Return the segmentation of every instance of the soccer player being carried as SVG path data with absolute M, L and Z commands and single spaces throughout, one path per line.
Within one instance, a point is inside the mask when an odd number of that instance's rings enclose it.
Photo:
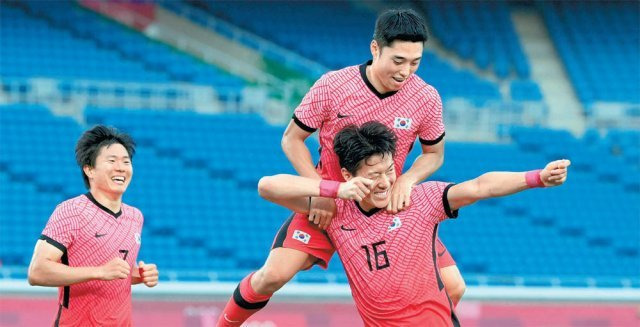
M 439 223 L 448 218 L 457 218 L 459 209 L 480 200 L 508 195 L 536 187 L 549 187 L 561 185 L 567 178 L 568 159 L 549 162 L 544 169 L 526 172 L 491 172 L 458 184 L 431 181 L 416 185 L 411 195 L 412 206 L 396 214 L 384 210 L 391 199 L 391 190 L 397 181 L 394 160 L 396 153 L 396 137 L 390 129 L 377 122 L 367 122 L 360 127 L 348 126 L 336 135 L 333 148 L 338 157 L 344 182 L 321 180 L 291 175 L 263 176 L 258 185 L 260 196 L 302 214 L 309 213 L 309 197 L 336 198 L 336 212 L 327 231 L 343 263 L 357 308 L 366 326 L 459 326 L 453 306 L 445 290 L 436 261 L 436 238 Z
M 319 180 L 323 178 L 339 181 L 343 178 L 333 146 L 333 140 L 336 133 L 349 124 L 361 124 L 368 121 L 378 121 L 393 129 L 398 137 L 394 169 L 397 180 L 391 192 L 386 211 L 396 213 L 411 207 L 413 186 L 430 176 L 441 166 L 444 156 L 444 126 L 442 120 L 442 103 L 437 91 L 414 74 L 420 65 L 424 44 L 427 40 L 427 30 L 423 19 L 412 10 L 389 10 L 378 16 L 370 49 L 373 59 L 361 65 L 349 67 L 323 75 L 309 91 L 296 109 L 292 120 L 285 132 L 282 141 L 283 150 L 299 175 Z M 270 253 L 263 267 L 243 279 L 220 315 L 218 326 L 238 326 L 252 314 L 264 307 L 273 294 L 295 276 L 298 271 L 308 269 L 316 263 L 325 269 L 335 250 L 322 229 L 328 226 L 335 210 L 335 199 L 312 197 L 309 214 L 295 214 L 285 222 L 276 236 Z M 464 281 L 450 254 L 438 240 L 438 264 L 447 291 L 456 305 L 465 290 Z M 320 161 L 315 168 L 304 140 L 318 129 L 321 149 Z M 400 175 L 407 156 L 416 140 L 420 140 L 422 153 L 405 173 Z
M 56 207 L 36 244 L 28 273 L 28 280 L 31 285 L 59 287 L 59 306 L 53 326 L 132 326 L 131 285 L 142 283 L 153 288 L 158 282 L 158 271 L 155 265 L 140 261 L 136 267 L 136 261 L 141 242 L 143 215 L 137 208 L 122 203 L 122 196 L 130 183 L 133 173 L 132 159 L 135 152 L 135 144 L 129 136 L 112 128 L 99 125 L 85 132 L 78 141 L 75 150 L 77 162 L 81 169 L 85 185 L 90 192 L 62 202 Z

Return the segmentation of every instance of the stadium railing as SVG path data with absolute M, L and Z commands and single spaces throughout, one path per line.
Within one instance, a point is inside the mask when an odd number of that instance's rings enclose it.
M 25 78 L 7 79 L 0 79 L 2 102 L 11 103 L 20 102 L 24 103 L 63 104 L 71 106 L 123 107 L 133 109 L 188 110 L 203 113 L 249 113 L 253 112 L 258 113 L 265 110 L 268 96 L 266 88 L 246 86 L 243 90 L 215 88 L 209 86 L 178 83 L 150 83 L 86 80 L 62 80 L 43 78 Z M 273 110 L 268 114 L 277 116 L 285 113 L 278 114 L 278 110 Z
M 469 100 L 456 97 L 444 102 L 443 117 L 447 131 L 447 139 L 457 141 L 509 141 L 509 136 L 505 127 L 510 126 L 547 126 L 548 109 L 543 102 L 527 101 L 520 102 L 492 101 L 486 102 L 483 107 L 478 107 Z
M 596 102 L 587 108 L 590 113 L 587 117 L 588 125 L 598 128 L 615 128 L 640 129 L 640 104 L 628 103 Z

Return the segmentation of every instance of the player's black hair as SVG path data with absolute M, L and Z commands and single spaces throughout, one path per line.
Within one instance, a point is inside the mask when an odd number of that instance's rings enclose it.
M 386 46 L 390 46 L 392 42 L 396 40 L 416 42 L 426 42 L 428 38 L 428 34 L 426 24 L 423 18 L 412 9 L 390 9 L 380 14 L 376 21 L 373 38 L 381 49 Z
M 355 125 L 348 125 L 338 132 L 334 139 L 334 150 L 339 159 L 340 166 L 348 171 L 355 176 L 356 172 L 369 157 L 376 155 L 395 155 L 397 138 L 395 134 L 386 126 L 376 121 L 370 121 L 359 127 Z
M 118 143 L 125 147 L 131 160 L 132 160 L 135 153 L 135 142 L 128 134 L 120 132 L 115 128 L 102 125 L 97 125 L 92 128 L 84 132 L 78 141 L 75 149 L 76 159 L 77 163 L 80 167 L 84 182 L 87 189 L 90 187 L 88 176 L 84 172 L 83 167 L 86 166 L 95 167 L 96 159 L 99 154 L 100 150 L 103 146 L 107 146 Z

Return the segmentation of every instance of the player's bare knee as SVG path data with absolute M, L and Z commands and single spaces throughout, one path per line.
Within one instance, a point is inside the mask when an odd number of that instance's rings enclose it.
M 262 294 L 271 294 L 277 291 L 293 278 L 298 271 L 291 271 L 277 267 L 266 266 L 261 269 L 260 273 L 257 277 L 258 279 L 256 285 L 259 286 L 254 290 Z

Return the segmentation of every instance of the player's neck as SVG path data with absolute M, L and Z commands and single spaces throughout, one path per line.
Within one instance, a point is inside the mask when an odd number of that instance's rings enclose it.
M 364 201 L 359 201 L 358 204 L 362 210 L 369 212 L 370 211 L 375 208 L 372 204 Z
M 111 194 L 105 193 L 91 188 L 90 192 L 96 201 L 108 209 L 117 214 L 121 209 L 122 199 L 122 195 Z
M 383 94 L 387 93 L 390 90 L 386 90 L 380 82 L 375 76 L 373 72 L 373 64 L 371 65 L 367 65 L 365 70 L 367 79 L 368 79 L 371 84 L 378 92 L 378 93 Z

